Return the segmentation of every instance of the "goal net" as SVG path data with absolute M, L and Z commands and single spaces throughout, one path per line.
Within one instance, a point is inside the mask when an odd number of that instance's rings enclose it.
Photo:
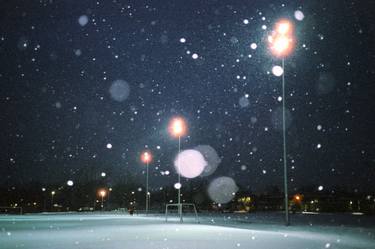
M 0 215 L 15 214 L 17 214 L 21 215 L 23 213 L 22 208 L 23 207 L 10 207 L 0 206 Z

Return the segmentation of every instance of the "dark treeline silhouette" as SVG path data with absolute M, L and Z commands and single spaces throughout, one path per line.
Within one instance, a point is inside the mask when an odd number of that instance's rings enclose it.
M 20 212 L 16 209 L 5 210 L 5 207 L 22 207 L 24 213 L 41 212 L 77 211 L 114 210 L 126 210 L 131 209 L 141 212 L 145 209 L 145 189 L 138 186 L 140 185 L 131 179 L 126 181 L 111 184 L 100 178 L 82 183 L 76 183 L 72 186 L 52 184 L 46 185 L 35 181 L 18 187 L 0 186 L 1 197 L 0 202 L 1 212 L 14 213 Z M 222 205 L 212 202 L 206 192 L 208 182 L 201 179 L 188 180 L 184 185 L 182 202 L 196 203 L 198 210 L 225 212 L 279 211 L 283 209 L 283 192 L 276 186 L 270 186 L 262 193 L 255 194 L 241 187 L 231 202 Z M 314 187 L 306 186 L 290 192 L 290 198 L 289 205 L 292 212 L 306 211 L 311 212 L 361 212 L 367 214 L 375 214 L 375 204 L 374 195 L 356 191 L 350 192 L 344 188 L 336 187 L 326 190 L 319 191 Z M 163 212 L 167 203 L 175 203 L 177 198 L 177 192 L 172 185 L 150 189 L 150 208 L 152 212 Z M 106 190 L 102 201 L 99 190 Z

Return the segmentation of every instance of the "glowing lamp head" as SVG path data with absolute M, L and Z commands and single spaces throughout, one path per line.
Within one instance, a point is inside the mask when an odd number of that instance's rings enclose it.
M 186 123 L 184 119 L 180 117 L 176 117 L 178 118 L 174 118 L 170 121 L 169 128 L 169 132 L 170 132 L 172 136 L 179 137 L 180 137 L 186 134 L 186 129 L 187 131 L 186 124 Z
M 106 195 L 106 190 L 102 189 L 103 190 L 99 190 L 99 192 L 98 192 L 100 197 L 104 198 Z
M 152 154 L 148 151 L 146 151 L 142 153 L 141 159 L 143 163 L 147 163 L 147 164 L 151 162 L 152 160 Z
M 280 36 L 278 37 L 274 40 L 272 48 L 276 54 L 281 55 L 285 55 L 289 53 L 290 51 L 292 40 L 285 36 Z
M 294 46 L 293 33 L 293 27 L 292 23 L 287 20 L 282 20 L 277 23 L 276 24 L 275 29 L 272 34 L 268 37 L 268 41 L 270 45 L 270 49 L 273 54 L 278 57 L 285 57 L 289 55 L 292 51 Z
M 280 35 L 286 35 L 291 34 L 292 30 L 292 26 L 291 22 L 290 22 L 287 20 L 283 20 L 279 21 L 276 25 L 276 32 Z
M 300 194 L 296 194 L 295 196 L 294 194 L 294 201 L 297 202 L 301 202 L 302 200 L 302 196 Z

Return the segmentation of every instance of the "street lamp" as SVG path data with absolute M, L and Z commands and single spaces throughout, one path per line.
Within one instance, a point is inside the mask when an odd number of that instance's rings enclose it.
M 187 127 L 186 122 L 182 117 L 175 117 L 171 119 L 171 120 L 168 127 L 169 133 L 174 137 L 178 137 L 178 154 L 180 154 L 181 148 L 181 136 L 182 136 L 186 135 L 187 131 Z M 180 169 L 179 156 L 177 159 L 178 183 L 175 185 L 178 185 L 178 199 L 177 197 L 178 203 L 178 210 L 180 218 L 180 222 L 182 222 L 182 216 L 181 195 L 181 180 Z
M 53 210 L 53 205 L 54 203 L 53 204 L 54 200 L 54 195 L 57 193 L 55 191 L 51 191 L 51 210 Z
M 282 58 L 282 104 L 283 102 L 282 111 L 283 140 L 283 153 L 284 175 L 284 194 L 285 216 L 285 223 L 288 227 L 289 223 L 288 196 L 288 180 L 286 145 L 286 133 L 285 110 L 286 101 L 285 96 L 285 76 L 284 78 L 285 70 L 285 59 L 292 51 L 294 47 L 295 40 L 294 39 L 294 29 L 293 25 L 290 21 L 286 19 L 282 19 L 276 23 L 274 30 L 268 38 L 271 53 L 278 58 Z
M 101 198 L 101 208 L 102 212 L 104 208 L 104 197 L 105 197 L 107 193 L 105 189 L 100 189 L 98 193 Z
M 150 199 L 150 195 L 148 190 L 149 180 L 148 181 L 149 175 L 149 164 L 152 160 L 152 155 L 150 151 L 144 151 L 141 156 L 141 161 L 146 164 L 146 216 L 148 213 Z

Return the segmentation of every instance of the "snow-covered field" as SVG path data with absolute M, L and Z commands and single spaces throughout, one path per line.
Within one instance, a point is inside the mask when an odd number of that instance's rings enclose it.
M 324 216 L 318 215 L 313 216 L 301 215 L 293 216 L 293 225 L 289 227 L 283 227 L 280 214 L 230 215 L 200 215 L 201 224 L 197 224 L 193 218 L 186 218 L 183 224 L 173 221 L 166 223 L 162 215 L 144 216 L 130 216 L 126 214 L 107 214 L 47 214 L 16 216 L 0 216 L 0 249 L 24 248 L 31 249 L 39 248 L 48 249 L 56 249 L 79 248 L 86 249 L 95 248 L 112 249 L 183 248 L 190 249 L 211 248 L 218 249 L 243 248 L 266 249 L 339 248 L 375 248 L 375 226 L 371 222 L 372 217 L 361 217 L 364 223 L 355 217 L 343 217 L 331 215 Z

